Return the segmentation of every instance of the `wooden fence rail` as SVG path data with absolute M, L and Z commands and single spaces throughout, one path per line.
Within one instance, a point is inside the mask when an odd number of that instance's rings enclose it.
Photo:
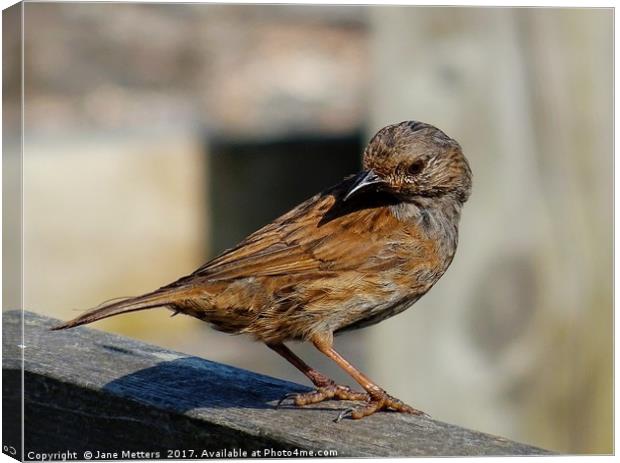
M 15 311 L 3 313 L 3 416 L 5 453 L 20 452 L 22 396 L 22 352 L 23 358 L 24 459 L 40 459 L 44 453 L 69 452 L 68 459 L 97 458 L 99 452 L 106 452 L 108 459 L 139 457 L 162 458 L 201 458 L 235 456 L 322 456 L 321 451 L 330 456 L 384 456 L 544 454 L 550 452 L 502 438 L 465 429 L 431 419 L 385 412 L 360 421 L 344 420 L 338 423 L 332 421 L 344 404 L 330 403 L 300 409 L 292 407 L 275 409 L 274 405 L 287 392 L 308 390 L 303 386 L 187 355 L 84 327 L 62 332 L 48 331 L 58 321 L 25 311 L 23 318 L 25 348 L 21 346 L 22 313 Z

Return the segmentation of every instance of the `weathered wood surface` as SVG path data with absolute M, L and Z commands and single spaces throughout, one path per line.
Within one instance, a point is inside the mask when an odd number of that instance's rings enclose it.
M 25 313 L 25 451 L 66 451 L 160 451 L 165 458 L 167 449 L 194 451 L 198 457 L 203 450 L 244 449 L 248 451 L 269 449 L 336 450 L 338 456 L 494 455 L 550 453 L 544 450 L 426 418 L 384 412 L 360 421 L 344 420 L 338 423 L 332 421 L 345 404 L 331 402 L 301 409 L 292 407 L 273 408 L 279 398 L 288 392 L 306 390 L 303 386 L 160 348 L 118 336 L 83 327 L 67 331 L 55 332 L 48 331 L 57 321 L 32 313 Z M 20 322 L 20 312 L 5 312 L 3 316 L 4 329 L 3 344 L 3 371 L 6 384 L 15 384 L 20 374 Z M 15 412 L 19 411 L 19 393 L 4 388 L 5 405 Z

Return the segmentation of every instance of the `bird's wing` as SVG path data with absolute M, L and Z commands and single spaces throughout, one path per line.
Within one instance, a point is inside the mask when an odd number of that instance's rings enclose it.
M 203 277 L 209 280 L 227 280 L 254 276 L 295 275 L 305 274 L 309 277 L 327 272 L 357 269 L 380 256 L 385 250 L 384 234 L 377 232 L 396 220 L 386 207 L 363 208 L 339 215 L 334 220 L 325 220 L 342 196 L 334 190 L 315 196 L 251 235 L 234 248 L 213 259 L 191 275 L 193 277 Z

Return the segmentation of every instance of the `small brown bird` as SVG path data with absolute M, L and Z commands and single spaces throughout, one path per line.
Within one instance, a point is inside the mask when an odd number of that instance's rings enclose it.
M 233 334 L 248 333 L 281 355 L 307 376 L 316 387 L 316 391 L 294 395 L 294 403 L 299 406 L 331 399 L 365 401 L 359 408 L 345 410 L 336 421 L 346 416 L 358 419 L 383 409 L 415 414 L 423 414 L 388 394 L 333 349 L 333 334 L 372 325 L 407 309 L 429 290 L 446 271 L 456 252 L 461 208 L 470 195 L 472 174 L 459 144 L 437 128 L 421 122 L 406 121 L 382 128 L 371 140 L 364 153 L 363 171 L 316 195 L 249 236 L 238 245 L 203 265 L 193 273 L 148 294 L 106 304 L 55 328 L 70 328 L 122 313 L 161 307 L 192 316 L 209 323 L 216 329 Z M 358 392 L 338 384 L 309 366 L 283 344 L 288 341 L 308 341 L 352 376 L 366 392 Z

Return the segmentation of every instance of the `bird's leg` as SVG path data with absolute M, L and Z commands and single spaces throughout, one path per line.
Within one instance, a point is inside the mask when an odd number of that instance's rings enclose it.
M 299 357 L 283 344 L 267 344 L 267 346 L 282 356 L 292 364 L 311 380 L 317 389 L 314 391 L 306 393 L 297 393 L 289 394 L 282 398 L 278 404 L 278 406 L 285 400 L 289 398 L 293 398 L 296 405 L 301 406 L 320 402 L 331 399 L 342 400 L 368 400 L 368 394 L 354 391 L 350 387 L 336 384 L 333 380 L 314 369 L 308 365 Z
M 413 408 L 396 398 L 389 395 L 338 353 L 333 349 L 331 337 L 314 337 L 313 343 L 317 349 L 335 362 L 360 384 L 368 393 L 367 404 L 363 407 L 352 409 L 348 409 L 340 414 L 336 421 L 340 421 L 344 417 L 349 416 L 354 419 L 360 419 L 383 409 L 388 409 L 399 412 L 427 416 L 424 412 Z

